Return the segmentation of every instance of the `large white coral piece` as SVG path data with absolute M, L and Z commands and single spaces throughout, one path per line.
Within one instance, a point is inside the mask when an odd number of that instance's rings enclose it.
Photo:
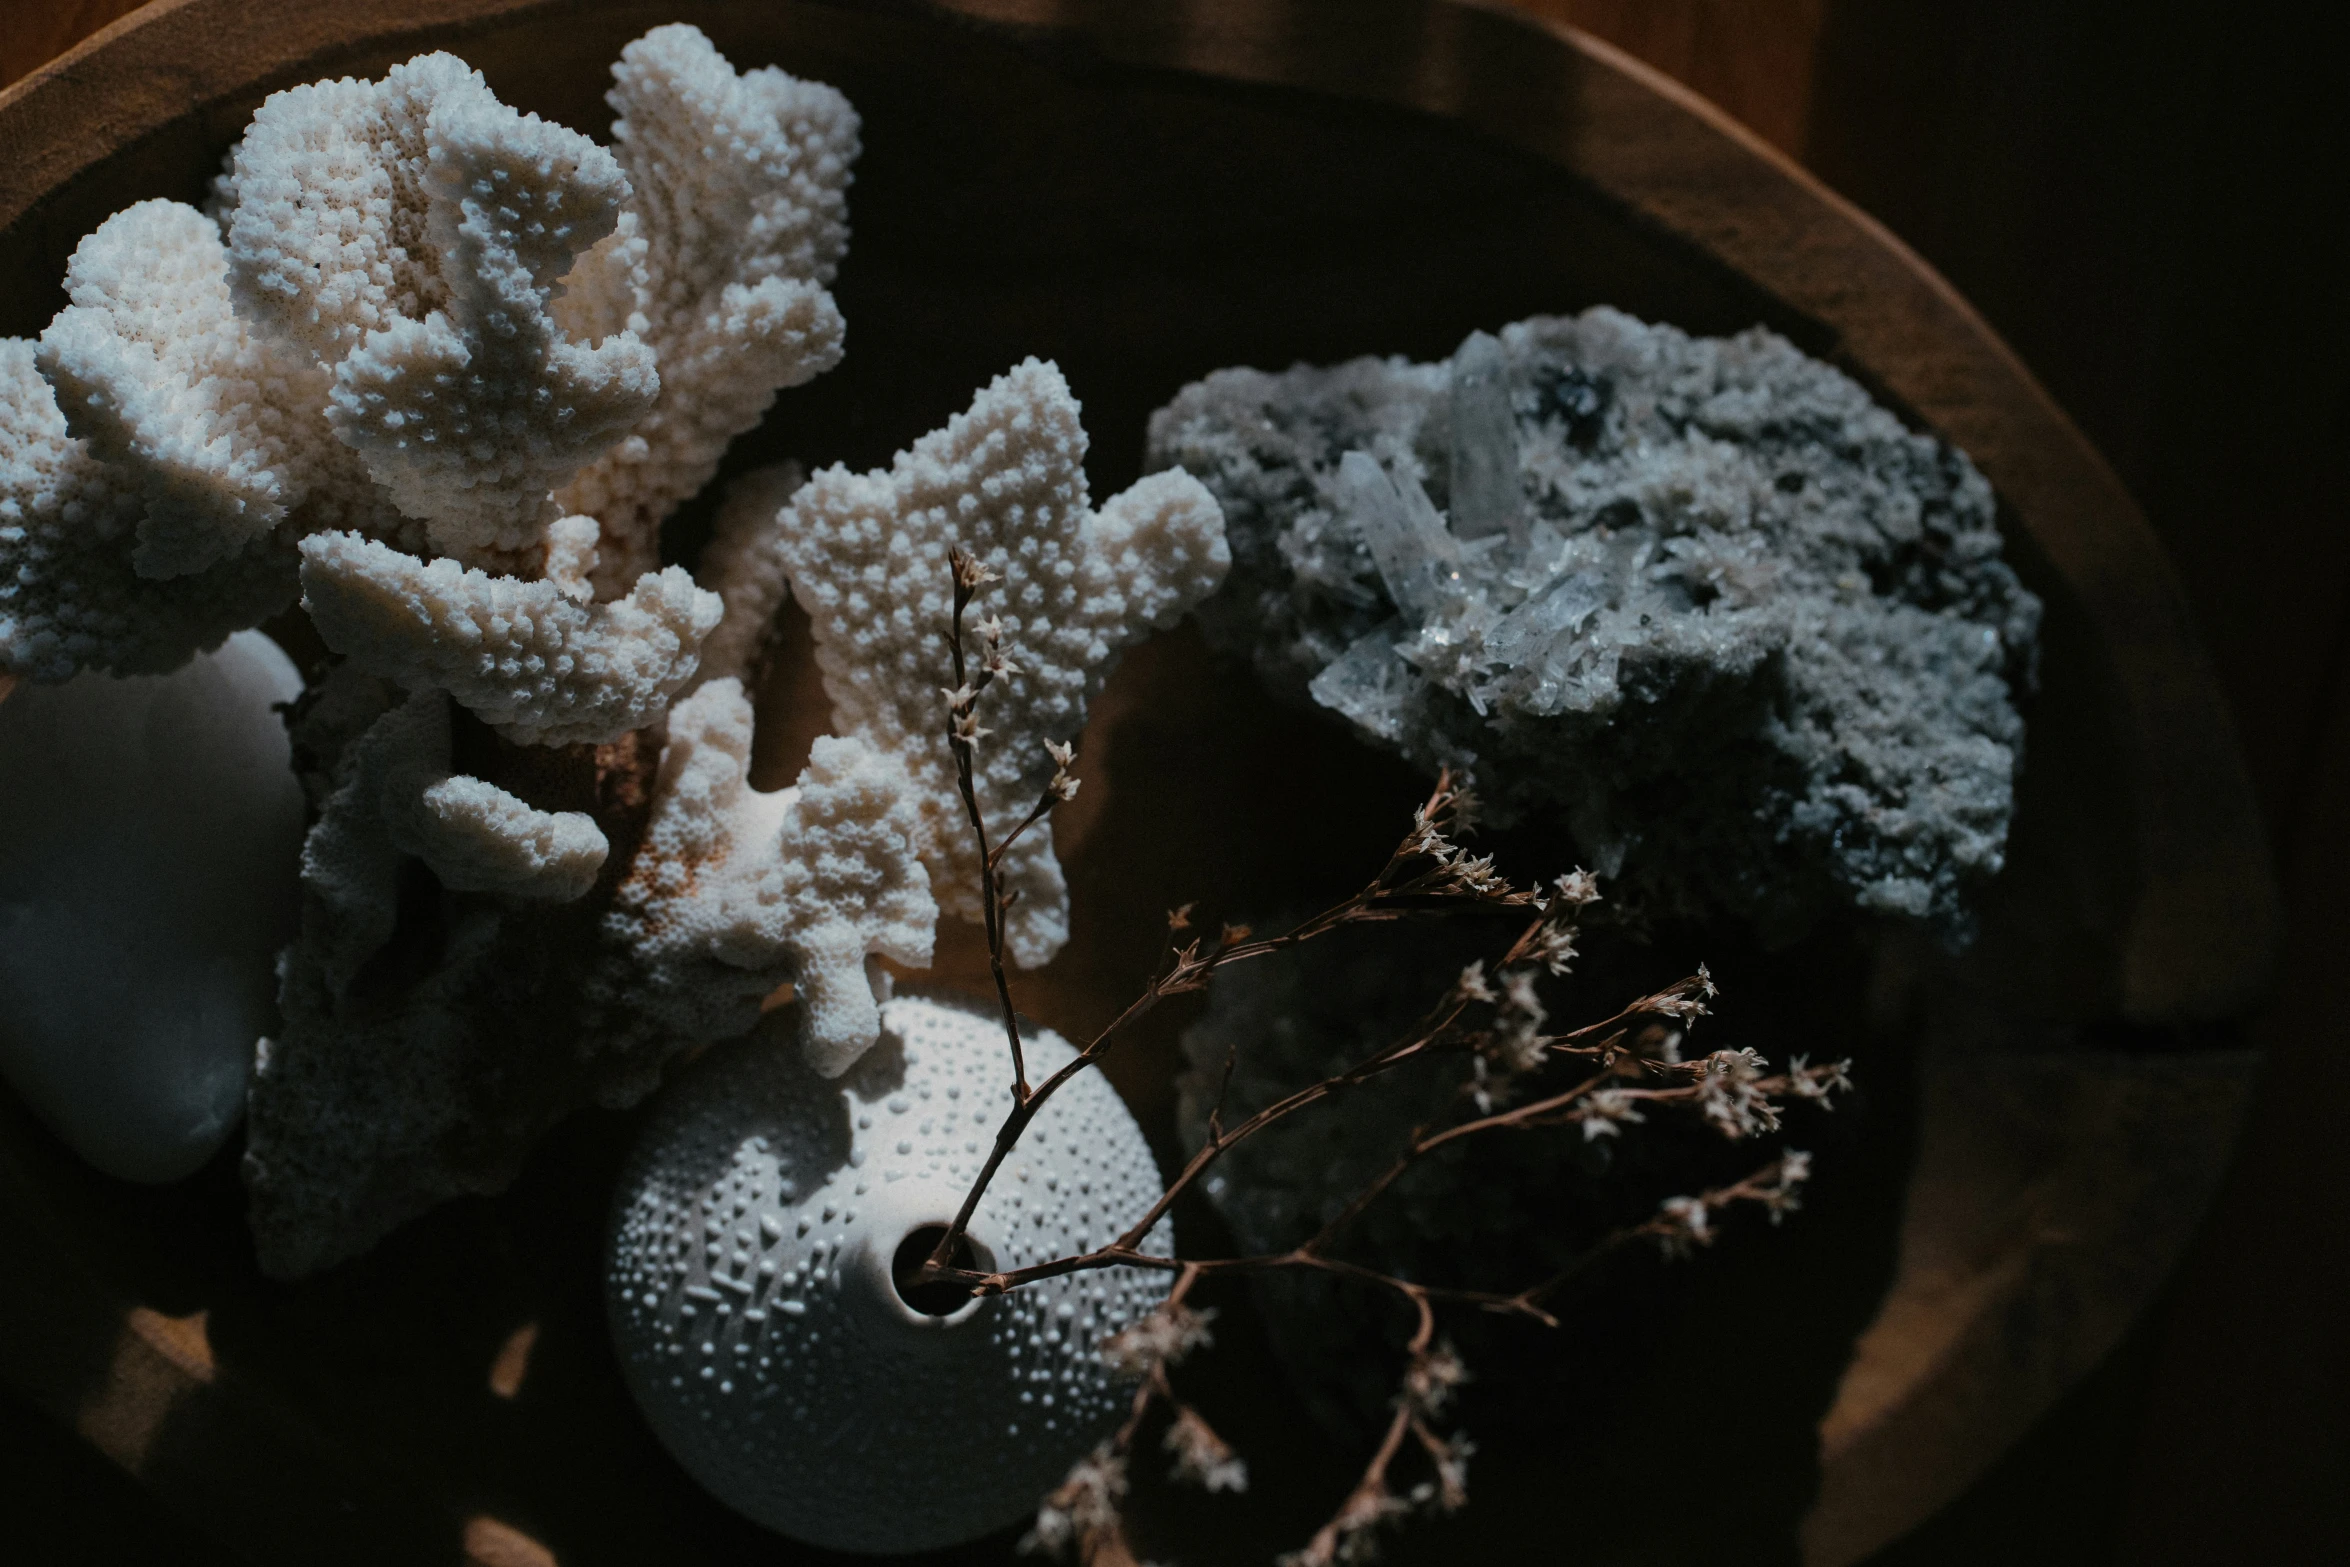
M 509 595 L 531 622 L 515 640 L 491 624 L 507 611 L 467 582 L 452 615 L 491 632 L 492 648 L 404 645 L 380 617 L 360 641 L 329 643 L 410 685 L 443 688 L 514 737 L 554 743 L 650 722 L 693 672 L 696 641 L 716 613 L 673 577 L 643 591 L 665 514 L 712 475 L 727 439 L 756 423 L 776 392 L 837 362 L 843 327 L 826 286 L 846 244 L 843 195 L 857 147 L 857 118 L 837 92 L 769 69 L 738 75 L 698 31 L 681 25 L 638 39 L 615 68 L 616 151 L 499 103 L 478 74 L 449 54 L 420 55 L 376 81 L 328 80 L 273 95 L 255 117 L 218 186 L 213 217 L 164 201 L 129 208 L 86 240 L 67 279 L 72 301 L 40 342 L 0 347 L 0 671 L 63 680 L 82 668 L 161 670 L 291 602 L 298 541 L 331 531 L 558 589 L 564 599 L 619 601 L 601 622 L 541 614 L 532 591 Z M 343 540 L 313 560 L 313 602 L 381 589 L 395 568 Z M 405 634 L 430 640 L 450 617 L 420 616 Z
M 798 385 L 831 368 L 841 357 L 845 324 L 827 287 L 846 248 L 845 191 L 858 150 L 858 118 L 840 92 L 771 67 L 737 74 L 697 27 L 673 23 L 628 44 L 614 69 L 612 150 L 633 191 L 615 234 L 580 260 L 555 307 L 555 317 L 579 337 L 631 332 L 658 353 L 660 398 L 627 439 L 580 472 L 558 497 L 567 509 L 600 517 L 607 535 L 597 579 L 609 598 L 653 563 L 659 519 L 710 481 L 729 440 L 756 425 L 780 388 Z
M 642 845 L 606 919 L 606 932 L 632 952 L 643 972 L 631 1002 L 691 1039 L 718 1039 L 742 1032 L 755 1023 L 762 998 L 787 979 L 795 984 L 806 1060 L 821 1076 L 838 1076 L 872 1045 L 880 1023 L 869 957 L 885 956 L 918 968 L 930 963 L 937 910 L 917 850 L 922 824 L 906 771 L 895 756 L 855 738 L 819 738 L 796 787 L 767 794 L 747 784 L 753 713 L 739 683 L 729 677 L 707 684 L 672 710 L 654 809 Z
M 723 603 L 677 566 L 642 576 L 623 599 L 606 605 L 581 602 L 558 580 L 525 581 L 462 566 L 450 557 L 427 562 L 356 534 L 326 532 L 301 544 L 304 602 L 324 638 L 365 666 L 410 689 L 444 689 L 502 733 L 524 744 L 602 743 L 655 720 L 695 671 L 701 639 L 719 622 Z
M 965 919 L 979 920 L 979 860 L 961 816 L 941 691 L 949 680 L 950 550 L 959 547 L 1004 575 L 978 608 L 1000 613 L 1004 647 L 1016 667 L 988 690 L 981 715 L 993 731 L 978 747 L 977 784 L 982 803 L 1000 832 L 1029 810 L 1054 772 L 1044 744 L 1073 740 L 1118 651 L 1153 627 L 1167 627 L 1215 588 L 1230 563 L 1219 506 L 1202 485 L 1179 470 L 1150 476 L 1095 510 L 1088 504 L 1080 407 L 1056 366 L 1030 358 L 988 385 L 967 410 L 899 455 L 889 470 L 860 474 L 836 466 L 812 477 L 780 519 L 776 539 L 797 599 L 812 619 L 817 655 L 838 730 L 904 759 L 924 811 L 923 857 L 942 905 Z M 1007 922 L 1008 952 L 1023 967 L 1047 962 L 1067 939 L 1067 890 L 1047 834 L 1029 833 L 1005 857 L 999 874 L 1017 898 Z
M 332 378 L 328 419 L 407 514 L 423 519 L 435 549 L 474 561 L 528 553 L 560 513 L 549 492 L 622 436 L 651 405 L 659 385 L 651 349 L 624 330 L 590 346 L 563 335 L 548 312 L 552 292 L 578 255 L 615 229 L 628 182 L 610 153 L 585 137 L 504 106 L 460 59 L 434 53 L 394 68 L 382 82 L 328 81 L 275 94 L 256 115 L 219 188 L 238 298 L 313 355 Z

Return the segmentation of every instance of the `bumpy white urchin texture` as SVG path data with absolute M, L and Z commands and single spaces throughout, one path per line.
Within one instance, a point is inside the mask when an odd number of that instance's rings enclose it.
M 816 1080 L 795 1053 L 762 1036 L 720 1047 L 669 1090 L 643 1134 L 619 1187 L 607 1277 L 608 1310 L 625 1377 L 661 1440 L 699 1481 L 737 1510 L 786 1534 L 834 1549 L 903 1553 L 951 1544 L 1013 1522 L 1115 1423 L 1129 1399 L 1099 1346 L 1163 1300 L 1168 1276 L 1126 1268 L 1067 1275 L 932 1317 L 910 1307 L 892 1286 L 892 1261 L 909 1236 L 952 1219 L 1009 1105 L 1011 1063 L 999 1015 L 903 996 L 882 1007 L 883 1043 L 837 1085 Z M 980 1204 L 969 1232 L 981 1259 L 1009 1270 L 1088 1250 L 1142 1216 L 1162 1189 L 1141 1131 L 1105 1079 L 1080 1073 L 1045 1107 Z M 1037 1029 L 1024 1042 L 1032 1072 L 1051 1072 L 1074 1055 L 1061 1038 Z M 1145 1244 L 1165 1250 L 1165 1224 Z
M 1044 745 L 1074 740 L 1119 651 L 1154 627 L 1167 627 L 1215 588 L 1230 563 L 1219 508 L 1204 486 L 1181 471 L 1152 476 L 1094 510 L 1088 501 L 1079 405 L 1056 366 L 1030 358 L 988 385 L 965 411 L 900 454 L 888 470 L 859 474 L 837 466 L 814 475 L 783 515 L 775 538 L 797 599 L 809 615 L 836 729 L 904 758 L 925 815 L 924 859 L 945 909 L 978 921 L 979 863 L 959 806 L 942 691 L 951 681 L 944 640 L 951 609 L 950 551 L 956 547 L 1002 573 L 1003 582 L 983 589 L 972 615 L 1000 615 L 1004 648 L 1015 665 L 982 698 L 981 718 L 992 732 L 978 746 L 977 784 L 982 805 L 1002 828 L 1027 813 L 1055 771 Z M 1024 836 L 1005 858 L 999 875 L 1018 899 L 1007 918 L 1008 953 L 1023 967 L 1047 962 L 1067 938 L 1067 891 L 1047 833 Z

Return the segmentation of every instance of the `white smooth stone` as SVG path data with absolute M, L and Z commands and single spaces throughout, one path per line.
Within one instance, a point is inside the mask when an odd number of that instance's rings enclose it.
M 607 1271 L 607 1309 L 627 1384 L 665 1447 L 713 1495 L 767 1527 L 831 1549 L 881 1553 L 930 1549 L 977 1537 L 1027 1514 L 1124 1415 L 1133 1385 L 1103 1364 L 1098 1345 L 1163 1300 L 1170 1275 L 1127 1268 L 1063 1276 L 933 1317 L 914 1311 L 894 1290 L 891 1261 L 911 1232 L 951 1221 L 1009 1106 L 1010 1057 L 999 1014 L 903 995 L 883 1005 L 880 1042 L 839 1081 L 818 1079 L 782 1027 L 715 1048 L 665 1091 L 621 1178 Z M 1104 1244 L 1147 1211 L 1163 1189 L 1141 1130 L 1098 1070 L 1077 1075 L 1046 1105 L 997 1176 L 968 1230 L 985 1259 L 1011 1270 Z M 1032 1082 L 1074 1056 L 1060 1037 L 1038 1029 L 1023 1037 Z M 1170 1234 L 1163 1220 L 1146 1245 L 1164 1255 Z
M 221 1146 L 240 1118 L 256 1043 L 273 1019 L 275 955 L 294 930 L 305 811 L 284 726 L 271 704 L 294 699 L 303 684 L 291 661 L 268 637 L 248 630 L 169 675 L 121 678 L 87 673 L 56 687 L 20 683 L 0 705 L 0 1073 L 75 1152 L 110 1176 L 164 1182 L 194 1172 Z

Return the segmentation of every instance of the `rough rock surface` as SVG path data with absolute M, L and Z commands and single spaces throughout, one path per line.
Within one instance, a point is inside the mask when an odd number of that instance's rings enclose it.
M 1602 308 L 1474 335 L 1448 365 L 1365 358 L 1328 369 L 1225 370 L 1187 388 L 1151 421 L 1150 459 L 1197 475 L 1223 504 L 1235 566 L 1201 616 L 1213 642 L 1248 656 L 1273 687 L 1339 713 L 1362 734 L 1424 766 L 1470 766 L 1495 817 L 1557 809 L 1616 893 L 1668 913 L 1731 909 L 1785 935 L 1841 904 L 1964 930 L 1966 892 L 2000 868 L 2022 733 L 2014 697 L 2032 678 L 2039 605 L 2000 559 L 1990 486 L 1958 450 L 1905 427 L 1850 379 L 1762 329 L 1706 340 Z

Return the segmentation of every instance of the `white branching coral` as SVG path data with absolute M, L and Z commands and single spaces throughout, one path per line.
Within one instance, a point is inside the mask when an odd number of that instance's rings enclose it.
M 527 554 L 560 513 L 549 492 L 628 431 L 660 389 L 651 349 L 624 330 L 590 346 L 564 336 L 548 312 L 551 293 L 582 251 L 614 230 L 629 183 L 611 154 L 583 136 L 505 107 L 460 59 L 435 53 L 394 68 L 381 83 L 324 82 L 274 95 L 257 114 L 218 189 L 237 294 L 263 320 L 310 351 L 332 379 L 327 418 L 406 513 L 423 520 L 435 549 L 473 561 Z
M 609 851 L 606 837 L 584 813 L 541 811 L 482 779 L 451 774 L 450 718 L 445 697 L 426 691 L 385 713 L 343 750 L 318 822 L 304 844 L 302 875 L 306 898 L 304 944 L 337 995 L 394 933 L 401 858 L 420 858 L 448 890 L 499 894 L 532 901 L 563 902 L 579 897 L 592 885 Z
M 922 829 L 910 779 L 895 757 L 857 738 L 819 738 L 796 787 L 767 794 L 747 783 L 752 711 L 739 683 L 728 677 L 702 687 L 673 710 L 653 812 L 629 876 L 619 887 L 605 929 L 637 962 L 633 1003 L 688 1037 L 716 1039 L 743 1032 L 756 1020 L 762 998 L 786 980 L 794 983 L 800 1005 L 802 1045 L 810 1066 L 824 1077 L 838 1076 L 872 1045 L 880 1023 L 867 959 L 878 954 L 918 968 L 929 965 L 937 911 L 916 847 Z
M 1179 470 L 1150 477 L 1095 510 L 1088 503 L 1079 405 L 1056 366 L 1031 358 L 989 384 L 965 411 L 900 454 L 889 470 L 858 474 L 837 466 L 814 475 L 780 519 L 776 544 L 810 620 L 836 728 L 906 760 L 924 816 L 923 858 L 944 908 L 977 921 L 979 866 L 960 809 L 941 696 L 942 656 L 950 611 L 949 553 L 957 548 L 1003 573 L 982 608 L 1000 607 L 1001 645 L 1010 660 L 990 692 L 974 782 L 990 817 L 1017 821 L 1051 782 L 1057 768 L 1045 745 L 1074 739 L 1118 652 L 1153 626 L 1166 627 L 1215 588 L 1229 563 L 1219 508 L 1204 487 Z M 998 875 L 1017 899 L 1008 916 L 1008 950 L 1015 963 L 1032 967 L 1049 960 L 1067 938 L 1066 888 L 1047 835 L 1033 832 L 1014 844 Z
M 93 455 L 138 488 L 144 505 L 131 564 L 143 576 L 160 579 L 187 575 L 266 544 L 292 508 L 303 507 L 309 523 L 370 526 L 382 510 L 355 456 L 335 442 L 321 418 L 325 380 L 304 358 L 254 331 L 231 308 L 224 249 L 217 226 L 192 207 L 157 199 L 120 211 L 80 243 L 64 280 L 70 301 L 39 340 L 38 361 Z
M 696 669 L 700 641 L 718 622 L 723 605 L 717 596 L 697 589 L 682 567 L 642 576 L 625 597 L 611 604 L 584 603 L 565 591 L 564 580 L 524 581 L 465 567 L 447 557 L 428 562 L 353 533 L 329 533 L 306 538 L 301 547 L 304 603 L 324 639 L 366 667 L 412 689 L 443 689 L 498 730 L 523 744 L 601 743 L 656 720 Z
M 374 81 L 320 81 L 272 96 L 233 152 L 210 215 L 167 201 L 127 209 L 86 241 L 67 280 L 72 302 L 40 341 L 0 351 L 0 671 L 63 680 L 82 668 L 161 670 L 288 605 L 301 540 L 336 535 L 309 552 L 305 586 L 329 645 L 413 689 L 441 689 L 523 744 L 602 740 L 654 721 L 689 679 L 719 603 L 655 568 L 663 518 L 711 476 L 728 439 L 755 424 L 776 393 L 837 363 L 844 328 L 826 286 L 847 244 L 844 195 L 857 145 L 857 118 L 839 93 L 770 68 L 739 75 L 695 28 L 672 25 L 635 42 L 615 69 L 616 150 L 499 103 L 477 72 L 449 54 L 421 55 Z
M 656 29 L 626 47 L 614 69 L 612 149 L 634 192 L 612 237 L 581 259 L 555 308 L 556 318 L 580 338 L 629 332 L 654 348 L 660 364 L 660 397 L 629 437 L 585 469 L 560 494 L 565 508 L 602 518 L 608 534 L 598 579 L 610 597 L 654 563 L 659 520 L 709 481 L 729 440 L 757 424 L 779 389 L 803 383 L 839 362 L 845 326 L 827 287 L 846 248 L 845 191 L 858 150 L 858 118 L 838 91 L 770 68 L 737 74 L 697 28 L 679 24 Z

